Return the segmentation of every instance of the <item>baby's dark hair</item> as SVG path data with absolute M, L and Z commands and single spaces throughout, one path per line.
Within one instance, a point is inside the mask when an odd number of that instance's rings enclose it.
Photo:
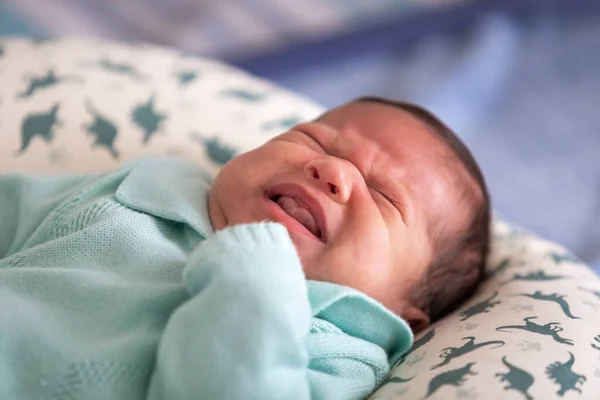
M 476 189 L 468 179 L 459 179 L 455 182 L 459 185 L 461 199 L 468 204 L 470 220 L 466 223 L 466 228 L 455 232 L 448 232 L 443 224 L 433 221 L 428 229 L 433 245 L 433 258 L 422 279 L 416 286 L 410 296 L 410 300 L 427 314 L 431 323 L 451 312 L 470 296 L 483 278 L 490 245 L 491 208 L 489 194 L 482 172 L 470 151 L 453 131 L 427 110 L 411 103 L 401 102 L 375 97 L 363 97 L 355 100 L 359 102 L 374 102 L 389 105 L 410 113 L 428 126 L 446 144 L 474 182 Z

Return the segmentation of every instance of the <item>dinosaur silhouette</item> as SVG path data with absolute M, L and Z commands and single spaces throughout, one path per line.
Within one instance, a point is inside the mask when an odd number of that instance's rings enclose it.
M 204 145 L 206 152 L 210 159 L 216 163 L 223 165 L 236 155 L 236 151 L 229 147 L 220 143 L 217 137 L 212 139 L 204 140 Z
M 237 155 L 237 151 L 230 147 L 225 144 L 221 144 L 217 136 L 208 140 L 196 132 L 192 132 L 188 135 L 190 139 L 202 145 L 204 148 L 206 155 L 214 162 L 222 165 L 224 164 Z
M 556 264 L 560 264 L 564 262 L 575 263 L 581 263 L 581 261 L 576 257 L 572 254 L 568 253 L 562 254 L 552 252 L 548 255 L 550 255 Z
M 464 321 L 473 316 L 483 313 L 488 313 L 490 309 L 501 303 L 501 301 L 491 302 L 498 294 L 497 290 L 491 297 L 481 302 L 475 304 L 462 311 L 459 315 L 463 317 L 459 320 Z
M 579 289 L 586 292 L 593 294 L 600 299 L 600 291 L 596 291 L 589 289 L 584 288 L 582 287 L 578 287 L 578 289 Z
M 405 379 L 400 377 L 393 377 L 391 378 L 386 382 L 391 383 L 405 383 L 410 381 L 416 377 L 414 375 L 413 377 Z
M 279 130 L 286 130 L 298 124 L 304 120 L 301 117 L 293 115 L 278 120 L 265 123 L 262 127 L 262 130 L 266 131 Z
M 55 103 L 52 107 L 49 112 L 37 114 L 29 114 L 23 121 L 21 128 L 22 144 L 20 150 L 16 153 L 23 153 L 28 147 L 33 137 L 38 136 L 42 137 L 46 142 L 50 142 L 53 138 L 54 134 L 54 127 L 61 124 L 57 119 L 57 115 L 59 108 L 59 103 Z
M 198 77 L 198 73 L 195 71 L 180 71 L 175 74 L 179 82 L 180 86 L 185 86 L 192 82 L 193 81 Z
M 502 272 L 508 268 L 510 264 L 510 259 L 508 258 L 503 258 L 497 266 L 492 269 L 488 271 L 487 276 L 488 277 L 495 275 Z
M 574 355 L 569 351 L 570 356 L 569 360 L 564 363 L 558 361 L 551 364 L 546 367 L 546 373 L 548 377 L 556 383 L 560 385 L 560 389 L 556 392 L 562 398 L 567 391 L 572 390 L 582 394 L 581 387 L 587 379 L 584 375 L 580 375 L 573 372 L 572 367 L 575 361 Z M 582 385 L 578 388 L 576 385 Z
M 249 102 L 257 102 L 263 100 L 266 96 L 266 94 L 259 93 L 255 92 L 245 89 L 227 89 L 222 91 L 218 94 L 222 97 L 234 98 L 242 100 Z
M 525 396 L 526 400 L 533 400 L 530 394 L 526 393 L 533 384 L 535 380 L 533 376 L 524 370 L 523 370 L 508 362 L 506 356 L 502 357 L 502 361 L 509 370 L 507 373 L 496 373 L 495 376 L 500 378 L 500 382 L 508 382 L 508 386 L 504 387 L 504 390 L 516 390 Z
M 512 278 L 500 284 L 500 285 L 504 285 L 510 282 L 519 280 L 526 281 L 551 281 L 561 279 L 569 278 L 568 276 L 562 275 L 546 275 L 543 269 L 535 272 L 531 272 L 525 275 L 518 274 L 514 274 Z
M 457 387 L 461 386 L 466 380 L 468 375 L 477 375 L 476 372 L 471 371 L 471 369 L 476 363 L 471 362 L 467 364 L 463 367 L 456 369 L 447 371 L 439 374 L 432 378 L 429 383 L 427 392 L 423 399 L 428 398 L 444 385 L 449 385 Z
M 394 365 L 392 369 L 396 368 L 399 365 L 403 364 L 409 355 L 432 340 L 435 335 L 435 328 L 432 328 L 420 338 L 414 341 L 411 347 Z
M 154 99 L 152 96 L 148 102 L 137 106 L 132 113 L 132 120 L 137 125 L 145 132 L 144 143 L 148 143 L 151 136 L 158 130 L 160 123 L 167 117 L 163 114 L 157 113 L 154 108 Z
M 109 150 L 112 156 L 116 159 L 119 157 L 119 153 L 114 147 L 114 142 L 118 133 L 117 126 L 98 113 L 94 106 L 88 100 L 85 104 L 87 110 L 94 118 L 93 123 L 84 125 L 83 128 L 88 131 L 91 135 L 95 136 L 95 141 L 94 145 L 104 147 Z
M 62 82 L 70 80 L 77 81 L 78 79 L 77 77 L 67 76 L 57 77 L 53 69 L 49 69 L 45 76 L 31 79 L 27 88 L 24 92 L 18 95 L 19 98 L 24 98 L 31 97 L 36 91 L 44 89 L 58 84 Z
M 442 349 L 439 357 L 445 359 L 440 363 L 431 367 L 430 370 L 432 370 L 448 364 L 454 359 L 483 347 L 495 344 L 499 344 L 491 349 L 503 346 L 506 343 L 503 341 L 491 341 L 483 342 L 476 344 L 475 341 L 475 337 L 470 336 L 460 339 L 468 341 L 460 347 L 450 347 Z
M 559 295 L 558 293 L 554 293 L 547 295 L 544 294 L 540 291 L 536 291 L 532 294 L 522 293 L 515 295 L 518 296 L 522 296 L 531 298 L 537 300 L 550 301 L 554 302 L 560 306 L 563 312 L 568 318 L 575 319 L 581 319 L 580 317 L 576 317 L 570 312 L 570 308 L 569 304 L 565 300 L 566 295 Z
M 502 329 L 518 329 L 527 331 L 533 333 L 550 336 L 557 342 L 569 345 L 573 345 L 573 341 L 569 339 L 562 338 L 557 334 L 563 330 L 563 329 L 558 322 L 551 322 L 544 325 L 539 325 L 529 320 L 537 318 L 536 316 L 532 316 L 524 318 L 525 325 L 512 325 L 497 327 L 496 329 L 497 331 L 506 332 Z
M 598 335 L 594 337 L 594 341 L 599 344 L 600 344 L 600 335 Z M 600 350 L 600 346 L 593 343 L 591 343 L 591 347 L 593 347 L 595 349 Z
M 99 60 L 97 64 L 103 69 L 107 71 L 123 75 L 128 76 L 137 80 L 145 80 L 146 78 L 142 75 L 139 72 L 135 67 L 130 64 L 122 63 L 117 63 L 110 60 L 106 58 L 102 58 L 104 59 Z

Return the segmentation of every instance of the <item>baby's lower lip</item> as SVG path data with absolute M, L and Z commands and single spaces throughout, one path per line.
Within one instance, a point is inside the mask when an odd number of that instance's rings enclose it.
M 293 232 L 309 237 L 314 240 L 321 242 L 323 241 L 317 237 L 299 222 L 295 219 L 287 214 L 280 206 L 265 195 L 263 200 L 266 211 L 269 216 L 274 220 L 283 224 L 291 234 Z

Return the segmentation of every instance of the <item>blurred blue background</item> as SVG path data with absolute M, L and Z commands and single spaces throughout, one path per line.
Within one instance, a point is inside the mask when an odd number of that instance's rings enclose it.
M 496 210 L 504 217 L 563 244 L 600 271 L 600 1 L 594 0 L 373 0 L 369 1 L 349 0 L 220 0 L 5 0 L 0 2 L 0 34 L 37 36 L 90 35 L 130 41 L 144 41 L 176 47 L 188 53 L 218 57 L 308 96 L 329 107 L 361 95 L 372 94 L 411 100 L 430 108 L 456 130 L 473 150 L 487 176 Z

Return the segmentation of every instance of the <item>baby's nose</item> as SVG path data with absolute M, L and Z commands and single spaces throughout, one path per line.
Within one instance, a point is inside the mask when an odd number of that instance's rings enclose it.
M 351 180 L 345 166 L 343 166 L 341 161 L 329 157 L 312 160 L 305 165 L 305 172 L 309 178 L 316 180 L 319 187 L 329 194 L 330 197 L 335 201 L 342 204 L 349 200 L 351 191 Z

